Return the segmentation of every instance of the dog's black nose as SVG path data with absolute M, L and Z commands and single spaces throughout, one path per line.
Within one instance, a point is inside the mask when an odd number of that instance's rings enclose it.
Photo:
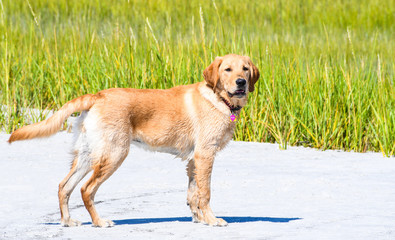
M 244 79 L 242 79 L 240 78 L 236 80 L 236 84 L 241 87 L 245 85 L 246 84 L 246 80 Z

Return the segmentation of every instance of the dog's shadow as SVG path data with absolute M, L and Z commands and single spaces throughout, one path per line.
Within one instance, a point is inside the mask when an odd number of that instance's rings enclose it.
M 131 219 L 113 220 L 113 222 L 117 225 L 128 225 L 143 224 L 153 223 L 176 222 L 192 222 L 192 218 L 190 217 L 175 217 L 173 218 L 151 218 Z M 262 222 L 285 223 L 296 220 L 299 220 L 303 218 L 283 218 L 263 217 L 239 216 L 235 216 L 233 217 L 229 216 L 227 217 L 219 217 L 222 218 L 229 223 L 238 223 L 257 222 L 262 221 Z

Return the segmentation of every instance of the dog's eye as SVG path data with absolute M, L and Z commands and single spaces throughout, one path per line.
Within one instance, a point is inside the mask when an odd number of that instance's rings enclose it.
M 225 71 L 230 72 L 233 70 L 230 68 L 226 68 Z
M 245 71 L 250 70 L 246 67 L 243 67 L 243 71 Z

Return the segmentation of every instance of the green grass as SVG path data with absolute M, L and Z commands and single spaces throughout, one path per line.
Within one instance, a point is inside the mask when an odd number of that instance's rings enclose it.
M 27 123 L 22 113 L 22 108 L 55 109 L 77 96 L 113 87 L 152 88 L 167 88 L 177 85 L 202 81 L 202 71 L 216 56 L 232 53 L 249 55 L 261 71 L 261 77 L 248 105 L 242 112 L 236 131 L 235 140 L 266 142 L 278 142 L 284 149 L 289 145 L 302 145 L 325 149 L 341 149 L 361 152 L 370 151 L 379 151 L 388 156 L 395 156 L 395 89 L 394 85 L 395 65 L 395 2 L 391 0 L 367 0 L 329 1 L 316 0 L 217 1 L 95 0 L 19 0 L 0 0 L 0 104 L 6 106 L 0 114 L 1 129 L 8 133 Z

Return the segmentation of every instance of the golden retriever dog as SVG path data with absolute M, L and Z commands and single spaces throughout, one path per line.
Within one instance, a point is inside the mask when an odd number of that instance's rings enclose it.
M 101 184 L 115 172 L 128 155 L 131 144 L 143 147 L 149 150 L 170 153 L 188 162 L 187 169 L 189 180 L 187 196 L 187 202 L 191 210 L 194 222 L 199 222 L 214 226 L 226 226 L 227 222 L 215 216 L 210 207 L 210 186 L 212 169 L 216 153 L 225 147 L 232 137 L 236 123 L 235 119 L 247 101 L 248 93 L 254 92 L 254 86 L 260 75 L 258 70 L 249 57 L 230 54 L 216 59 L 203 71 L 205 81 L 194 84 L 179 86 L 164 90 L 138 89 L 107 89 L 94 94 L 88 94 L 70 101 L 63 106 L 51 117 L 43 121 L 16 130 L 9 138 L 9 143 L 16 141 L 49 136 L 55 134 L 70 115 L 75 112 L 82 112 L 73 128 L 75 133 L 73 153 L 74 157 L 70 172 L 59 185 L 58 192 L 62 226 L 77 226 L 82 223 L 70 218 L 68 203 L 70 195 L 78 183 L 93 169 L 93 174 L 81 189 L 83 202 L 92 219 L 93 227 L 110 227 L 114 225 L 113 221 L 100 218 L 94 206 L 94 196 Z

